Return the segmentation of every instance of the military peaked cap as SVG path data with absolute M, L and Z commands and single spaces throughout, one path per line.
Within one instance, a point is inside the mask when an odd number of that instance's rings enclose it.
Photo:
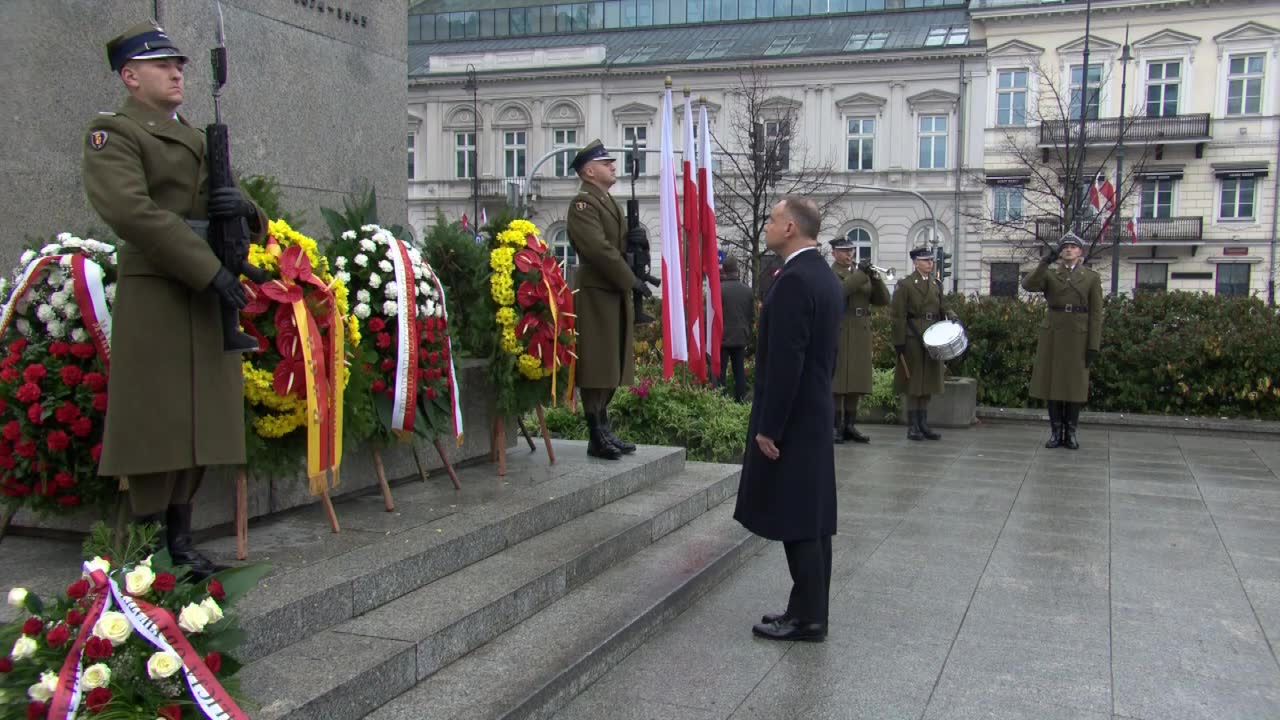
M 580 171 L 587 163 L 597 160 L 603 159 L 614 160 L 599 139 L 595 139 L 580 150 L 574 157 L 571 164 L 572 168 L 576 171 Z
M 855 244 L 853 240 L 847 237 L 838 237 L 833 239 L 828 243 L 833 250 L 848 250 L 854 248 Z
M 1060 238 L 1059 243 L 1059 247 L 1060 249 L 1068 245 L 1074 245 L 1083 250 L 1084 244 L 1080 237 L 1072 232 L 1069 232 Z
M 912 260 L 923 259 L 933 259 L 934 255 L 933 250 L 927 247 L 921 247 L 910 250 L 909 256 Z
M 119 72 L 128 61 L 176 57 L 186 61 L 187 57 L 172 41 L 162 28 L 153 22 L 144 22 L 131 27 L 122 34 L 108 42 L 106 46 L 108 59 L 113 72 Z

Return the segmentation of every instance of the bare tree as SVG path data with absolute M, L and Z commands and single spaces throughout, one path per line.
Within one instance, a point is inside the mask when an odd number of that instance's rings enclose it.
M 1091 117 L 1099 104 L 1100 89 L 1108 78 L 1081 84 L 1084 89 L 1071 89 L 1070 77 L 1065 79 L 1041 66 L 1030 71 L 1038 76 L 1037 100 L 1026 108 L 1026 124 L 1001 127 L 1002 139 L 995 153 L 988 153 L 988 164 L 997 163 L 1014 178 L 1021 189 L 1022 212 L 1001 211 L 993 204 L 979 213 L 966 215 L 981 222 L 987 231 L 999 237 L 1030 257 L 1070 230 L 1086 241 L 1086 262 L 1117 242 L 1127 242 L 1125 209 L 1136 211 L 1135 194 L 1140 192 L 1138 180 L 1150 153 L 1150 144 L 1132 145 L 1135 125 L 1143 118 L 1129 107 L 1123 120 Z M 1126 153 L 1124 172 L 1114 204 L 1115 212 L 1096 213 L 1090 203 L 1089 188 L 1099 174 L 1114 184 L 1117 155 L 1123 141 Z M 1081 143 L 1081 113 L 1085 113 L 1084 128 L 1085 143 Z
M 719 238 L 738 257 L 749 262 L 753 287 L 759 296 L 764 286 L 760 281 L 765 254 L 764 229 L 772 207 L 782 196 L 792 194 L 808 196 L 815 200 L 823 217 L 845 210 L 844 200 L 852 189 L 832 180 L 837 168 L 833 162 L 810 157 L 800 131 L 800 105 L 785 97 L 760 70 L 752 67 L 741 72 L 735 92 L 737 104 L 723 134 L 712 136 L 723 160 L 715 176 L 717 223 L 731 230 Z

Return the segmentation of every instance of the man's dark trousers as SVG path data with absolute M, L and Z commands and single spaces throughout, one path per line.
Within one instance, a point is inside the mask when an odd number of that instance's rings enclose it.
M 743 402 L 746 390 L 745 367 L 745 347 L 737 347 L 721 346 L 721 355 L 720 380 L 722 385 L 727 387 L 728 383 L 727 369 L 731 360 L 734 376 L 734 399 L 738 402 Z
M 829 593 L 832 561 L 832 543 L 830 534 L 810 540 L 784 542 L 784 548 L 793 584 L 786 613 L 790 617 L 805 622 L 826 624 L 828 620 Z

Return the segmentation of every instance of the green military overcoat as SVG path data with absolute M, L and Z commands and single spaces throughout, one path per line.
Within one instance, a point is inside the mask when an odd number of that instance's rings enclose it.
M 847 269 L 839 265 L 832 265 L 833 270 L 841 283 L 844 300 L 844 312 L 833 387 L 834 394 L 871 394 L 873 385 L 873 376 L 871 312 L 871 306 L 887 306 L 890 302 L 890 294 L 884 282 L 878 274 L 873 278 L 866 273 L 856 268 Z
M 937 282 L 914 272 L 898 282 L 892 300 L 893 340 L 895 347 L 904 346 L 905 368 L 902 355 L 898 359 L 895 377 L 895 387 L 898 392 L 911 396 L 941 394 L 944 388 L 944 363 L 930 356 L 923 345 L 923 333 L 933 324 L 944 319 L 941 303 L 941 291 Z
M 90 124 L 83 151 L 83 179 L 89 202 L 122 242 L 118 249 L 119 277 L 112 313 L 111 360 L 104 444 L 99 470 L 101 475 L 133 475 L 202 466 L 245 463 L 244 405 L 241 355 L 223 352 L 218 297 L 208 286 L 220 266 L 206 240 L 192 231 L 183 220 L 207 218 L 208 180 L 204 133 L 191 127 L 184 119 L 157 112 L 129 99 L 117 113 L 102 113 Z M 259 217 L 259 227 L 266 229 L 265 218 Z
M 608 192 L 592 184 L 584 183 L 576 197 L 571 201 L 567 219 L 567 236 L 579 259 L 576 277 L 575 311 L 577 315 L 578 343 L 577 386 L 590 389 L 608 389 L 633 384 L 634 354 L 633 345 L 634 311 L 631 294 L 636 278 L 623 256 L 625 249 L 626 222 L 622 209 Z
M 1103 316 L 1103 304 L 1100 276 L 1092 270 L 1082 266 L 1069 270 L 1060 263 L 1053 268 L 1043 262 L 1022 281 L 1026 291 L 1044 293 L 1048 306 L 1045 318 L 1041 325 L 1030 390 L 1031 396 L 1046 400 L 1086 403 L 1089 391 L 1089 370 L 1086 364 L 1086 352 L 1100 350 Z

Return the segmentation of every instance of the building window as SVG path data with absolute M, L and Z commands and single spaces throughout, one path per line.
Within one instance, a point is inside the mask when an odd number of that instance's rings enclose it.
M 455 154 L 456 158 L 455 173 L 456 178 L 473 178 L 476 174 L 476 134 L 472 132 L 457 132 L 455 136 Z
M 1264 54 L 1232 56 L 1229 63 L 1227 109 L 1227 115 L 1257 115 L 1262 113 L 1262 92 L 1264 77 Z
M 764 122 L 765 130 L 766 148 L 774 148 L 777 167 L 781 170 L 789 170 L 790 162 L 790 120 L 773 120 Z
M 1164 180 L 1146 180 L 1142 182 L 1141 187 L 1140 209 L 1139 216 L 1143 219 L 1165 219 L 1173 217 L 1174 179 Z
M 578 134 L 576 129 L 553 129 L 553 149 L 558 150 L 576 148 L 578 144 Z M 558 153 L 554 159 L 554 173 L 556 177 L 568 177 L 573 174 L 572 161 L 573 153 Z
M 999 70 L 997 88 L 997 126 L 1024 126 L 1026 122 L 1026 110 L 1028 71 L 1024 69 Z
M 924 247 L 943 243 L 944 237 L 941 232 L 941 225 L 936 240 L 934 239 L 933 228 L 930 224 L 926 224 L 918 229 L 914 236 L 914 241 L 911 247 Z
M 868 230 L 861 228 L 854 228 L 846 233 L 846 238 L 854 243 L 853 252 L 853 262 L 856 264 L 863 261 L 872 262 L 872 237 Z
M 865 50 L 876 50 L 884 48 L 889 37 L 889 32 L 885 31 L 869 32 L 860 32 L 852 33 L 844 49 L 847 52 L 853 52 Z
M 1245 220 L 1254 220 L 1254 215 L 1256 184 L 1256 177 L 1241 177 L 1239 178 L 1224 178 L 1221 183 L 1219 211 L 1219 218 L 1226 221 Z
M 504 162 L 505 178 L 515 178 L 524 177 L 526 166 L 527 142 L 527 131 L 522 130 L 504 131 Z
M 999 186 L 993 189 L 993 219 L 998 223 L 1020 223 L 1023 219 L 1024 195 L 1022 187 Z
M 1161 293 L 1166 292 L 1168 279 L 1168 263 L 1143 263 L 1137 265 L 1135 294 L 1150 293 Z
M 1177 114 L 1181 76 L 1181 61 L 1151 62 L 1147 67 L 1146 115 L 1150 117 L 1169 117 Z
M 625 153 L 623 173 L 629 173 L 633 161 L 638 163 L 638 170 L 640 175 L 646 175 L 647 155 L 644 151 L 647 146 L 647 126 L 641 125 L 623 126 L 623 141 L 624 147 L 631 149 L 634 142 L 639 151 L 633 159 L 633 153 L 629 152 Z
M 989 294 L 994 297 L 1017 297 L 1020 284 L 1020 264 L 1016 262 L 996 262 L 991 264 L 990 275 Z
M 415 179 L 415 135 L 410 132 L 407 136 L 407 163 L 408 179 Z
M 1250 293 L 1250 275 L 1251 265 L 1247 263 L 1219 263 L 1216 267 L 1217 272 L 1216 281 L 1216 294 L 1221 296 L 1240 297 L 1247 297 Z
M 557 261 L 568 267 L 572 267 L 577 265 L 577 258 L 575 250 L 569 242 L 567 236 L 567 230 L 564 228 L 559 228 L 552 235 L 551 249 Z
M 847 169 L 851 171 L 862 171 L 873 170 L 874 164 L 875 118 L 847 118 L 847 144 L 848 148 L 847 163 Z
M 926 115 L 920 117 L 919 130 L 919 169 L 942 169 L 946 168 L 947 150 L 947 126 L 948 118 L 944 115 Z
M 1075 65 L 1071 66 L 1070 97 L 1070 119 L 1081 119 L 1081 109 L 1083 100 L 1086 119 L 1099 119 L 1100 108 L 1102 64 L 1090 64 L 1088 71 L 1088 81 L 1087 88 L 1082 92 L 1082 83 L 1083 65 Z

